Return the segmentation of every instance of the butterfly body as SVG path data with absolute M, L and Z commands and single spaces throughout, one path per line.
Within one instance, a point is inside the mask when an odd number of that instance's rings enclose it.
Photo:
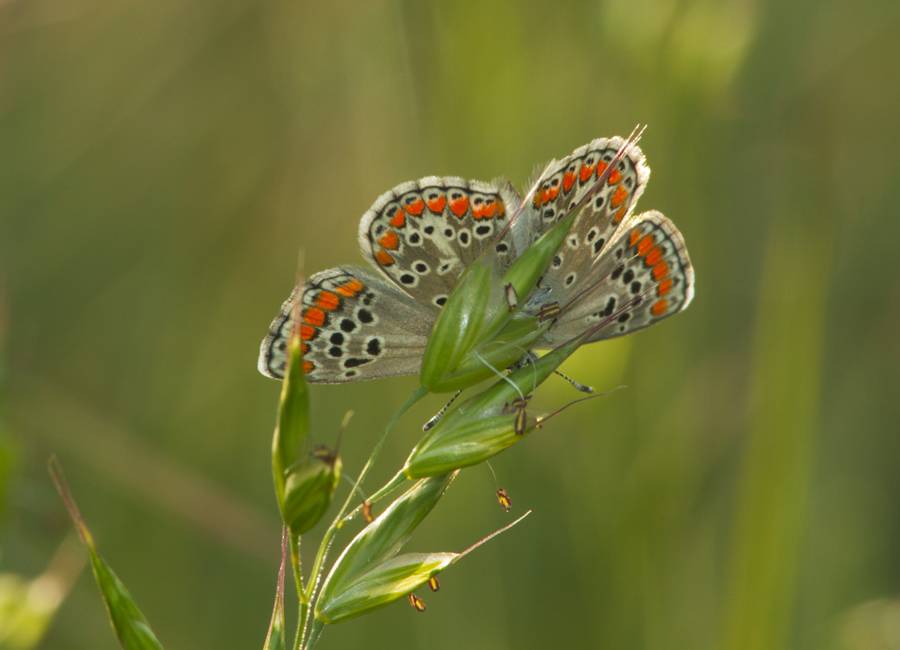
M 509 290 L 498 287 L 516 317 L 551 321 L 534 347 L 550 348 L 594 328 L 590 342 L 631 333 L 684 309 L 693 297 L 693 272 L 681 234 L 661 212 L 632 213 L 650 175 L 641 150 L 619 138 L 594 140 L 560 161 L 552 161 L 536 180 L 527 203 L 507 181 L 481 182 L 452 177 L 429 177 L 401 184 L 378 198 L 360 222 L 359 240 L 364 256 L 380 273 L 350 265 L 313 274 L 283 305 L 261 347 L 259 370 L 267 376 L 283 378 L 295 301 L 300 300 L 301 332 L 307 381 L 333 383 L 417 373 L 430 331 L 463 271 L 478 258 L 488 253 L 498 275 L 508 270 L 523 252 L 563 218 L 573 219 L 566 238 L 528 296 L 515 295 L 515 306 L 509 303 Z

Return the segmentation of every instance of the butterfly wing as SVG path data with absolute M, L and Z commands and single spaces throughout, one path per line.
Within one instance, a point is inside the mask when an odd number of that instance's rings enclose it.
M 686 308 L 692 299 L 694 291 L 694 274 L 683 238 L 672 222 L 658 212 L 649 212 L 630 217 L 622 226 L 623 233 L 584 274 L 579 285 L 579 293 L 573 294 L 550 331 L 554 342 L 560 343 L 578 335 L 605 320 L 610 321 L 588 340 L 595 341 L 621 336 L 651 325 Z
M 644 190 L 650 173 L 642 152 L 636 145 L 630 144 L 602 187 L 598 188 L 576 214 L 567 238 L 557 253 L 532 296 L 538 302 L 529 309 L 533 311 L 541 305 L 555 300 L 564 305 L 568 297 L 582 291 L 588 270 L 592 268 L 593 261 L 604 252 L 630 214 L 637 200 Z M 565 159 L 552 163 L 542 175 L 529 212 L 529 222 L 536 238 L 565 216 L 573 211 L 592 189 L 626 142 L 621 137 L 598 139 L 576 150 Z
M 519 207 L 521 200 L 512 187 L 502 180 L 488 183 L 453 177 L 429 177 L 399 185 L 379 198 L 360 221 L 359 240 L 362 251 L 368 261 L 427 309 L 437 313 L 446 301 L 463 270 L 491 245 L 495 245 L 499 271 L 504 271 L 515 259 L 518 253 L 511 229 L 495 244 L 494 240 L 512 213 Z
M 358 267 L 340 267 L 315 274 L 304 283 L 300 315 L 306 377 L 309 382 L 336 383 L 418 373 L 427 338 L 435 321 L 434 314 L 420 305 L 415 300 L 374 273 Z M 297 289 L 283 305 L 261 346 L 258 370 L 268 376 L 282 380 L 285 374 L 287 345 L 291 332 L 295 304 L 300 293 Z
M 506 181 L 483 182 L 451 177 L 429 177 L 399 185 L 379 198 L 361 220 L 358 238 L 364 255 L 383 276 L 352 266 L 317 273 L 304 284 L 300 322 L 308 381 L 332 383 L 416 373 L 432 326 L 463 270 L 492 245 L 500 272 L 507 270 L 523 250 L 567 214 L 574 220 L 569 235 L 522 309 L 535 315 L 543 306 L 557 301 L 562 309 L 547 337 L 550 344 L 567 340 L 606 320 L 610 321 L 590 337 L 592 341 L 628 334 L 684 309 L 693 297 L 693 272 L 682 237 L 668 219 L 656 211 L 635 216 L 630 213 L 650 177 L 641 149 L 630 143 L 601 188 L 595 186 L 626 142 L 620 137 L 594 140 L 560 161 L 553 161 L 538 178 L 536 195 L 498 241 L 495 237 L 522 208 L 522 199 Z M 296 291 L 282 308 L 262 345 L 259 364 L 262 374 L 283 378 L 294 305 L 300 293 Z

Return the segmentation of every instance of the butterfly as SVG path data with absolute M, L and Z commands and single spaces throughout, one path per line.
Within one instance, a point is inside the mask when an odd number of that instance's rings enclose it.
M 506 179 L 489 182 L 434 176 L 404 183 L 383 194 L 361 218 L 358 236 L 362 254 L 377 271 L 355 266 L 343 266 L 314 274 L 284 302 L 260 348 L 259 371 L 270 377 L 283 379 L 296 302 L 300 300 L 300 332 L 307 382 L 337 383 L 418 373 L 430 331 L 463 270 L 491 246 L 495 263 L 503 272 L 531 244 L 565 216 L 574 219 L 568 235 L 531 294 L 516 298 L 517 306 L 524 315 L 546 314 L 549 305 L 559 312 L 536 348 L 550 348 L 596 327 L 588 342 L 613 338 L 642 329 L 687 308 L 694 294 L 694 275 L 683 238 L 671 221 L 656 211 L 633 215 L 634 206 L 646 187 L 650 170 L 638 145 L 618 137 L 596 139 L 561 160 L 551 162 L 537 178 L 526 201 Z M 616 164 L 601 187 L 595 186 L 611 164 Z

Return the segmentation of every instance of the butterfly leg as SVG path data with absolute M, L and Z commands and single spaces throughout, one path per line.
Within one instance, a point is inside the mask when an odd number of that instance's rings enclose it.
M 586 393 L 593 393 L 594 389 L 590 386 L 582 384 L 577 381 L 558 371 L 554 371 L 554 373 L 562 378 L 572 385 L 578 391 Z M 521 368 L 536 361 L 538 357 L 533 351 L 529 351 L 525 357 L 509 368 L 510 371 L 516 370 Z
M 456 393 L 440 411 L 427 422 L 423 426 L 423 431 L 427 431 L 434 427 L 441 419 L 447 410 L 456 399 L 461 394 L 462 390 L 456 391 Z

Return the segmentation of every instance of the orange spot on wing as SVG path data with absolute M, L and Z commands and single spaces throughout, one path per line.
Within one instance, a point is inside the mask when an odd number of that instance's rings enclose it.
M 652 235 L 648 234 L 642 238 L 638 245 L 637 250 L 638 254 L 642 256 L 646 254 L 654 245 L 654 240 Z
M 628 197 L 629 193 L 624 187 L 625 186 L 620 185 L 613 194 L 610 201 L 611 206 L 615 208 L 619 207 Z
M 394 217 L 390 219 L 389 224 L 394 227 L 399 228 L 403 227 L 405 224 L 405 215 L 402 209 L 398 209 Z
M 436 214 L 441 214 L 446 206 L 447 201 L 446 197 L 442 194 L 437 198 L 430 200 L 426 201 L 429 210 Z
M 662 261 L 653 268 L 652 274 L 654 279 L 658 281 L 665 277 L 669 273 L 669 269 L 668 264 L 664 261 Z
M 565 192 L 569 192 L 574 184 L 575 182 L 576 176 L 574 173 L 566 172 L 563 178 L 563 188 Z
M 593 165 L 589 166 L 585 164 L 583 164 L 580 171 L 579 177 L 582 183 L 586 182 L 594 172 L 595 166 Z
M 377 241 L 381 246 L 386 249 L 393 250 L 397 249 L 399 242 L 397 235 L 394 231 L 389 230 Z
M 468 210 L 469 204 L 469 200 L 467 196 L 464 195 L 450 202 L 450 210 L 456 217 L 462 218 Z
M 413 203 L 403 206 L 403 209 L 408 213 L 415 216 L 419 216 L 424 210 L 425 205 L 423 200 L 421 198 L 417 198 Z
M 639 229 L 635 228 L 630 234 L 629 238 L 629 242 L 628 246 L 630 247 L 635 245 L 638 241 L 640 237 L 640 233 Z
M 378 263 L 384 266 L 388 266 L 393 265 L 395 261 L 393 257 L 384 250 L 378 250 L 375 256 Z
M 666 310 L 668 306 L 668 299 L 661 299 L 652 304 L 651 311 L 654 316 L 659 316 L 663 314 Z
M 305 310 L 303 314 L 303 319 L 304 323 L 317 327 L 321 327 L 325 321 L 325 313 L 321 309 L 314 307 L 310 307 Z
M 653 266 L 660 262 L 662 258 L 662 251 L 658 245 L 646 255 L 645 260 L 645 264 L 648 266 Z
M 558 197 L 560 187 L 558 183 L 556 185 L 552 185 L 550 188 L 549 192 L 550 200 L 554 200 Z
M 331 311 L 338 307 L 340 303 L 340 298 L 336 294 L 329 291 L 321 291 L 316 299 L 316 306 L 327 311 Z
M 620 223 L 624 217 L 626 213 L 626 206 L 623 206 L 618 212 L 615 216 L 612 223 L 616 224 Z
M 541 190 L 541 199 L 543 203 L 547 203 L 551 200 L 549 187 L 546 187 Z
M 354 297 L 363 288 L 363 284 L 358 279 L 352 279 L 335 289 L 338 294 L 348 297 Z
M 473 215 L 475 219 L 482 219 L 484 218 L 489 219 L 494 217 L 497 211 L 497 201 L 492 199 L 493 200 L 488 201 L 477 207 L 473 207 Z
M 598 161 L 597 166 L 596 172 L 598 178 L 602 175 L 607 168 L 609 164 L 605 162 L 601 160 L 602 161 Z
M 315 367 L 315 366 L 311 361 L 305 360 L 303 362 L 303 369 L 304 373 L 308 374 L 309 373 L 316 368 Z
M 502 217 L 505 213 L 505 207 L 502 201 L 498 199 L 497 202 L 497 218 Z
M 608 181 L 609 185 L 614 185 L 620 182 L 622 178 L 622 176 L 618 169 L 613 170 L 609 176 Z
M 657 293 L 659 297 L 665 296 L 671 289 L 673 284 L 671 278 L 666 278 L 659 284 L 657 289 Z
M 536 191 L 534 195 L 533 202 L 534 209 L 535 208 L 540 208 L 542 204 L 541 194 L 540 191 Z
M 305 324 L 301 324 L 300 331 L 301 336 L 301 340 L 310 340 L 315 336 L 317 329 L 309 325 Z
M 306 343 L 302 343 L 301 346 L 301 352 L 302 354 L 306 354 L 308 351 L 309 347 Z

